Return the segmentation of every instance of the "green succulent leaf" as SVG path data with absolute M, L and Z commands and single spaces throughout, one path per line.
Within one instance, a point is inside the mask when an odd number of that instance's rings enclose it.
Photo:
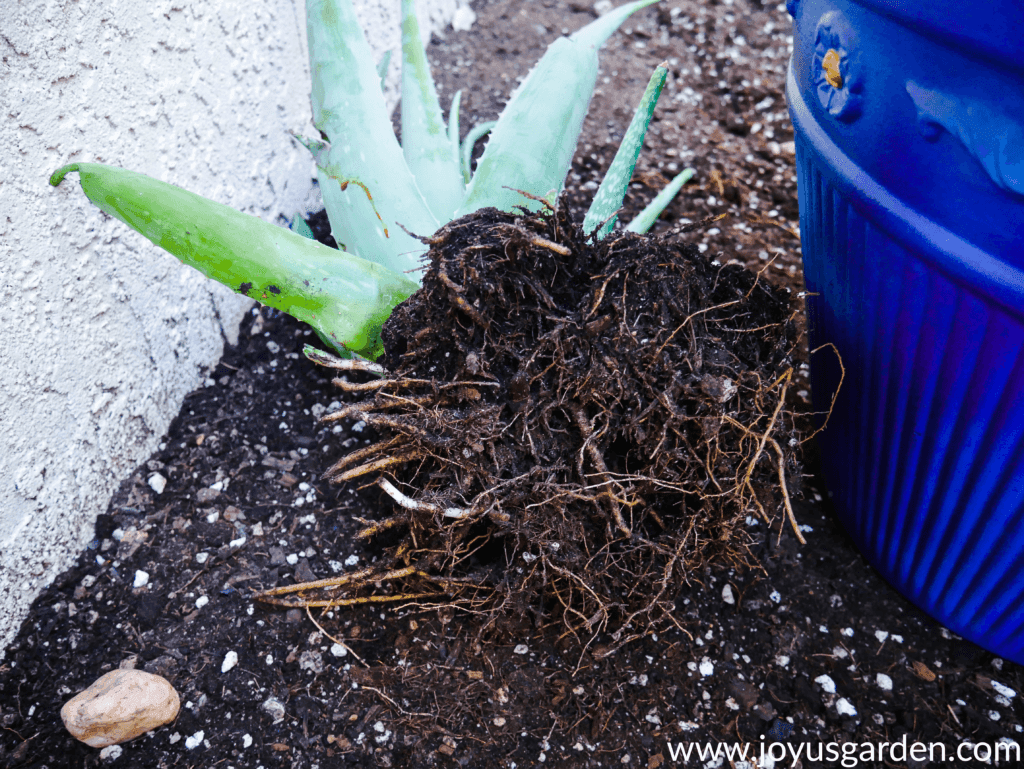
M 458 155 L 453 153 L 451 140 L 444 123 L 436 91 L 423 46 L 413 0 L 402 0 L 402 49 L 403 53 L 401 114 L 403 151 L 407 163 L 421 190 L 429 190 L 426 203 L 438 221 L 449 221 L 465 195 L 465 186 L 457 165 Z
M 456 171 L 462 176 L 461 156 L 459 140 L 460 132 L 460 110 L 462 91 L 458 89 L 453 97 L 449 111 L 448 132 L 448 137 L 452 150 L 453 155 L 455 159 Z M 468 177 L 463 177 L 464 184 L 469 182 Z M 463 196 L 466 190 L 463 187 Z
M 360 256 L 399 272 L 410 272 L 417 281 L 425 246 L 405 230 L 425 237 L 437 230 L 440 221 L 432 214 L 406 162 L 391 125 L 370 48 L 357 21 L 350 0 L 306 0 L 314 123 L 331 143 L 316 154 L 320 186 L 335 239 Z
M 456 213 L 458 217 L 490 205 L 507 211 L 518 205 L 536 209 L 541 203 L 523 198 L 515 189 L 541 197 L 561 190 L 570 167 L 576 144 L 597 78 L 598 50 L 628 16 L 659 0 L 638 0 L 617 8 L 592 22 L 569 37 L 556 39 L 515 92 L 498 120 L 468 188 L 465 201 Z
M 691 179 L 695 173 L 694 168 L 687 168 L 675 177 L 625 228 L 626 231 L 642 234 L 648 232 L 651 227 L 663 211 L 679 192 L 683 185 Z
M 471 160 L 474 147 L 476 143 L 493 129 L 498 121 L 488 121 L 477 125 L 467 134 L 463 143 L 461 151 L 461 158 L 462 172 L 467 182 L 470 180 L 472 171 L 471 168 Z
M 377 72 L 380 80 L 381 88 L 383 89 L 392 54 L 392 50 L 386 50 L 377 66 Z
M 57 187 L 69 172 L 79 172 L 82 190 L 101 210 L 123 222 L 200 272 L 250 297 L 308 323 L 338 351 L 348 350 L 371 359 L 383 352 L 379 331 L 395 306 L 418 289 L 414 280 L 352 255 L 329 248 L 287 230 L 175 186 L 126 169 L 94 163 L 73 163 L 56 170 L 49 182 Z
M 303 237 L 311 240 L 315 240 L 314 234 L 300 212 L 296 212 L 290 225 L 290 229 L 297 234 Z
M 659 96 L 667 77 L 668 65 L 664 63 L 657 67 L 648 84 L 615 156 L 598 189 L 584 220 L 583 229 L 585 233 L 595 232 L 595 239 L 603 239 L 613 228 L 617 218 L 616 211 L 621 207 L 635 168 L 636 163 Z
M 325 142 L 313 139 L 308 139 L 293 131 L 287 132 L 297 141 L 305 147 L 314 157 L 328 145 Z

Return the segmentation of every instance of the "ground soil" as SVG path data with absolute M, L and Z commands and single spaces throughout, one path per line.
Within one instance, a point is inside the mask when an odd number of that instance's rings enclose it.
M 553 763 L 569 766 L 744 766 L 740 760 L 673 759 L 672 745 L 707 741 L 759 745 L 776 739 L 792 749 L 835 741 L 977 743 L 1024 739 L 1024 670 L 944 630 L 892 590 L 856 551 L 829 508 L 814 469 L 814 445 L 805 449 L 805 494 L 793 504 L 808 544 L 801 546 L 788 530 L 749 523 L 759 565 L 752 570 L 702 569 L 673 596 L 680 628 L 649 634 L 620 648 L 603 636 L 584 651 L 561 640 L 562 625 L 539 611 L 481 637 L 476 615 L 416 603 L 339 609 L 324 617 L 266 606 L 252 598 L 257 591 L 288 582 L 327 577 L 373 564 L 380 552 L 353 534 L 390 502 L 376 486 L 331 485 L 320 478 L 342 451 L 370 444 L 372 427 L 351 420 L 324 425 L 317 418 L 349 401 L 300 350 L 316 338 L 296 321 L 264 310 L 248 316 L 239 339 L 199 390 L 188 397 L 159 451 L 122 485 L 77 563 L 41 594 L 0 665 L 0 764 L 22 767 L 124 766 L 129 767 L 529 767 Z M 622 220 L 649 200 L 663 179 L 689 165 L 698 173 L 658 224 L 659 230 L 724 212 L 728 218 L 689 237 L 710 256 L 766 270 L 767 277 L 796 294 L 802 289 L 792 137 L 782 94 L 791 28 L 783 5 L 672 0 L 629 21 L 602 53 L 602 74 L 567 190 L 583 206 L 611 157 L 654 64 L 667 59 L 673 67 Z M 439 36 L 429 51 L 446 104 L 456 87 L 464 88 L 463 111 L 475 120 L 493 119 L 510 90 L 555 36 L 595 17 L 588 5 L 501 0 L 472 3 L 479 20 L 470 32 Z M 166 675 L 181 693 L 183 709 L 175 722 L 105 754 L 76 742 L 60 726 L 60 705 L 107 670 L 128 665 Z M 807 408 L 804 378 L 791 389 L 793 408 Z M 155 473 L 168 480 L 160 495 L 149 484 Z M 238 665 L 222 672 L 227 653 L 238 653 Z M 148 585 L 132 587 L 139 570 L 148 572 Z M 992 682 L 1022 693 L 1008 700 Z

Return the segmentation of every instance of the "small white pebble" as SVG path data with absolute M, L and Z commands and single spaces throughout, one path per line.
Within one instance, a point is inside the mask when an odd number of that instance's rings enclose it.
M 200 730 L 185 740 L 185 746 L 189 751 L 199 746 L 202 742 L 204 738 L 204 731 Z
M 195 601 L 195 605 L 197 609 L 201 609 L 209 603 L 209 598 L 206 596 L 201 596 Z
M 221 672 L 226 673 L 236 666 L 238 662 L 238 653 L 232 650 L 227 652 L 221 666 Z
M 206 521 L 211 524 L 215 523 L 220 517 L 220 513 L 216 511 L 215 512 L 209 513 L 206 517 Z
M 731 605 L 735 604 L 735 598 L 731 586 L 727 583 L 723 588 L 721 593 L 723 601 L 728 604 Z
M 857 712 L 853 705 L 845 698 L 840 698 L 836 703 L 836 707 L 837 713 L 841 716 L 857 717 Z
M 494 718 L 492 722 L 494 726 L 498 727 L 502 727 L 506 725 L 507 721 L 504 717 L 499 716 Z
M 527 645 L 523 644 L 518 644 L 514 649 L 514 653 L 520 655 L 524 655 L 528 653 L 529 649 Z
M 714 672 L 714 666 L 712 662 L 705 656 L 699 666 L 699 670 L 702 676 L 706 677 L 711 676 Z
M 334 643 L 330 650 L 331 654 L 336 657 L 345 657 L 348 652 L 345 646 L 339 643 Z
M 123 748 L 119 745 L 114 744 L 106 747 L 101 750 L 99 756 L 101 761 L 108 762 L 112 762 L 118 759 L 123 754 Z
M 816 683 L 818 683 L 827 694 L 836 694 L 836 689 L 835 684 L 832 678 L 826 674 L 823 674 L 814 679 Z
M 246 733 L 243 737 L 243 748 L 249 748 L 253 743 L 253 739 L 250 734 Z
M 286 556 L 286 562 L 290 565 L 296 565 L 298 561 L 298 554 L 293 553 Z
M 991 683 L 994 690 L 999 694 L 1009 699 L 1013 698 L 1017 695 L 1016 691 L 1001 683 L 993 680 Z
M 888 632 L 880 630 L 875 630 L 875 636 L 880 643 L 884 643 L 889 636 Z
M 157 495 L 162 494 L 162 493 L 166 487 L 167 479 L 159 473 L 153 473 L 148 480 L 149 485 Z
M 149 574 L 143 570 L 136 570 L 133 585 L 134 588 L 140 588 L 146 586 L 149 581 Z
M 879 672 L 876 677 L 876 684 L 882 689 L 886 691 L 891 691 L 893 688 L 893 682 L 890 676 Z
M 204 564 L 209 558 L 209 554 L 205 552 L 200 552 L 195 555 L 196 562 L 200 564 Z

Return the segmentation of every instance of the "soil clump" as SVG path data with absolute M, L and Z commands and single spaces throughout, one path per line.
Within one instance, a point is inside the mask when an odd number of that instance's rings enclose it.
M 744 520 L 755 515 L 771 525 L 787 503 L 785 474 L 800 475 L 791 451 L 792 418 L 784 409 L 795 343 L 794 312 L 787 294 L 736 263 L 724 265 L 678 239 L 621 232 L 596 242 L 573 220 L 564 197 L 559 206 L 515 213 L 486 209 L 454 221 L 426 240 L 431 246 L 423 288 L 399 307 L 384 328 L 386 374 L 383 379 L 335 382 L 348 391 L 373 395 L 325 417 L 326 422 L 355 417 L 378 429 L 379 441 L 343 457 L 325 475 L 340 481 L 376 478 L 397 503 L 358 534 L 388 547 L 375 568 L 331 586 L 316 605 L 330 605 L 331 595 L 351 601 L 451 596 L 454 604 L 500 616 L 559 616 L 582 645 L 607 629 L 618 642 L 634 639 L 673 620 L 677 587 L 708 561 L 735 566 L 752 564 Z M 394 595 L 372 589 L 374 584 L 401 582 Z

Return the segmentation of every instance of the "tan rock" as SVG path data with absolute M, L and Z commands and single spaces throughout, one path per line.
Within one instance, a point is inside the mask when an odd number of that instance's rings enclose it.
M 86 689 L 67 702 L 61 709 L 61 716 L 68 731 L 77 739 L 91 746 L 100 748 L 128 741 L 175 719 L 180 707 L 179 697 L 173 686 L 163 677 L 133 669 L 119 669 L 108 672 Z

